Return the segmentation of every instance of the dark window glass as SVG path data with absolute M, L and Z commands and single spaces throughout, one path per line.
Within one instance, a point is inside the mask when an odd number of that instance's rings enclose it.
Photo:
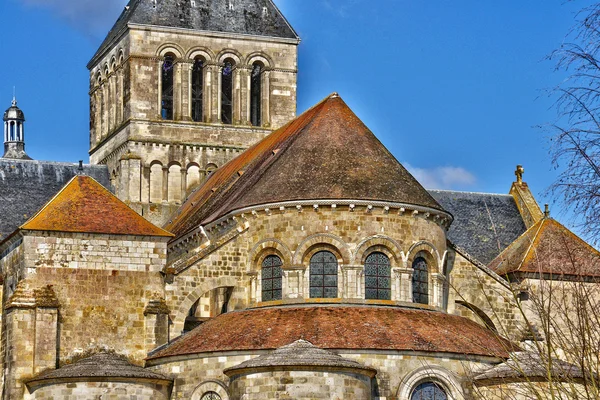
M 197 59 L 194 64 L 192 72 L 192 119 L 197 122 L 201 122 L 203 118 L 203 74 L 204 76 L 203 70 L 204 64 L 201 59 Z
M 161 103 L 162 107 L 161 112 L 162 119 L 167 120 L 173 120 L 173 103 L 174 81 L 174 58 L 171 56 L 166 56 L 163 63 L 162 72 L 162 98 Z
M 446 392 L 438 384 L 431 382 L 423 383 L 416 387 L 411 396 L 411 400 L 447 400 L 448 398 Z
M 252 125 L 257 126 L 261 126 L 262 123 L 261 118 L 261 95 L 262 75 L 263 69 L 261 63 L 255 63 L 253 67 L 251 79 L 251 121 Z
M 327 251 L 322 251 L 313 255 L 310 261 L 310 298 L 338 298 L 338 265 L 335 255 Z
M 262 264 L 262 277 L 261 281 L 262 287 L 262 301 L 282 300 L 282 266 L 283 264 L 279 256 L 271 255 L 266 257 Z
M 222 69 L 221 94 L 221 117 L 222 123 L 227 124 L 233 124 L 233 75 L 234 63 L 230 60 L 226 60 Z
M 368 299 L 391 300 L 391 271 L 390 260 L 385 254 L 378 252 L 374 252 L 367 257 L 365 263 L 365 298 Z
M 221 398 L 216 392 L 212 392 L 212 391 L 204 394 L 201 398 L 201 400 L 221 400 Z
M 9 140 L 11 141 L 15 141 L 15 123 L 11 121 L 10 124 Z
M 413 302 L 418 303 L 425 304 L 429 304 L 428 276 L 428 268 L 426 260 L 422 257 L 417 257 L 413 263 L 413 276 L 412 280 L 413 290 Z

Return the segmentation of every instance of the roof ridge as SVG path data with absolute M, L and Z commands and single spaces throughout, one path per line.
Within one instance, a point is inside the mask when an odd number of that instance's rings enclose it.
M 533 228 L 537 225 L 539 225 L 537 230 L 534 235 L 527 250 L 524 254 L 523 258 L 521 259 L 518 267 L 516 270 L 520 270 L 523 265 L 523 264 L 532 250 L 532 248 L 535 252 L 534 245 L 535 245 L 537 241 L 541 236 L 540 234 L 545 222 L 546 222 L 546 219 L 542 219 L 542 220 L 532 227 Z
M 483 192 L 464 191 L 445 189 L 426 189 L 427 191 L 438 192 L 458 193 L 467 194 L 491 195 L 493 196 L 512 197 L 512 195 L 508 194 L 499 193 Z

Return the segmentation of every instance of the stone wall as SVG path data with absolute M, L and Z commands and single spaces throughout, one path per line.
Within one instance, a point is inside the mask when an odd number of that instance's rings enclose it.
M 168 217 L 185 198 L 186 194 L 204 180 L 211 171 L 221 166 L 258 141 L 296 116 L 297 40 L 220 35 L 155 27 L 150 29 L 132 28 L 100 59 L 90 69 L 90 158 L 92 164 L 107 164 L 118 197 L 130 203 L 136 211 L 158 225 L 166 224 Z M 161 113 L 161 83 L 164 58 L 167 54 L 175 57 L 173 72 L 174 86 L 174 115 L 172 120 L 163 120 Z M 233 59 L 236 65 L 233 71 L 233 124 L 221 123 L 221 72 L 225 58 Z M 266 66 L 261 74 L 261 125 L 253 127 L 250 121 L 250 77 L 252 66 L 257 60 Z M 191 82 L 194 60 L 199 57 L 203 59 L 203 117 L 201 121 L 193 121 L 191 111 Z
M 44 386 L 23 398 L 26 400 L 51 400 L 55 399 L 68 400 L 121 400 L 125 399 L 148 400 L 169 400 L 169 387 L 159 384 L 145 383 L 105 382 L 73 382 Z
M 304 400 L 326 399 L 331 400 L 371 400 L 371 383 L 368 377 L 350 373 L 313 371 L 274 371 L 270 372 L 256 373 L 234 378 L 230 386 L 233 400 L 267 400 L 271 399 Z
M 293 300 L 309 299 L 309 263 L 311 255 L 320 250 L 329 250 L 338 258 L 338 285 L 340 298 L 364 300 L 364 260 L 370 252 L 379 251 L 389 256 L 391 265 L 392 297 L 388 304 L 412 303 L 412 262 L 417 254 L 428 256 L 429 270 L 430 306 L 443 309 L 443 288 L 444 280 L 441 267 L 446 250 L 445 230 L 430 216 L 408 212 L 394 212 L 380 208 L 354 207 L 352 212 L 345 206 L 321 207 L 316 212 L 312 206 L 299 210 L 295 207 L 250 213 L 238 220 L 238 225 L 218 226 L 208 232 L 211 243 L 192 241 L 170 250 L 169 257 L 178 271 L 166 287 L 166 298 L 174 320 L 174 335 L 178 335 L 186 315 L 193 303 L 208 291 L 221 287 L 238 287 L 246 298 L 236 304 L 238 308 L 261 304 L 261 262 L 269 254 L 279 255 L 283 262 L 283 298 Z
M 338 353 L 343 357 L 355 360 L 368 367 L 375 368 L 378 372 L 372 383 L 372 397 L 361 397 L 365 394 L 359 388 L 356 377 L 346 377 L 352 388 L 356 389 L 353 395 L 339 397 L 344 399 L 409 400 L 411 391 L 421 382 L 432 381 L 440 384 L 454 400 L 470 399 L 473 394 L 469 377 L 475 371 L 491 367 L 497 360 L 482 358 L 474 358 L 468 359 L 459 355 L 439 354 L 421 354 L 398 352 L 387 353 L 383 351 L 359 351 Z M 271 384 L 266 381 L 271 378 L 268 373 L 257 375 L 262 381 L 252 384 L 240 382 L 231 382 L 222 371 L 265 353 L 259 351 L 246 353 L 236 352 L 213 354 L 202 354 L 170 360 L 155 360 L 150 362 L 149 370 L 175 377 L 172 399 L 194 399 L 196 387 L 201 387 L 203 382 L 213 381 L 220 382 L 228 390 L 231 400 L 262 398 L 271 399 L 278 397 L 257 397 L 261 387 L 268 391 Z M 290 375 L 292 379 L 304 378 L 296 384 L 310 383 L 327 386 L 327 380 L 332 381 L 336 379 L 335 374 L 330 374 L 326 379 L 323 372 L 313 372 L 307 373 L 295 372 Z M 290 384 L 287 376 L 282 372 L 271 375 L 279 380 L 280 387 Z M 315 396 L 314 398 L 336 398 Z M 339 394 L 333 391 L 332 396 Z M 298 398 L 293 396 L 284 398 Z
M 451 250 L 448 259 L 447 269 L 450 275 L 450 280 L 448 284 L 448 312 L 468 318 L 484 326 L 488 325 L 502 336 L 518 341 L 522 340 L 523 328 L 523 319 L 517 305 L 517 299 L 506 281 L 484 267 L 478 267 L 474 263 L 458 252 Z
M 147 305 L 153 300 L 163 298 L 163 280 L 161 274 L 166 258 L 166 238 L 37 232 L 25 233 L 22 246 L 14 252 L 22 252 L 22 257 L 5 257 L 3 261 L 6 275 L 5 284 L 5 302 L 14 290 L 10 283 L 19 281 L 19 285 L 25 285 L 33 290 L 51 285 L 56 293 L 60 307 L 59 359 L 61 364 L 69 361 L 71 357 L 96 348 L 112 348 L 141 364 L 146 355 L 146 324 L 152 322 L 144 314 Z M 18 261 L 9 266 L 8 259 Z M 33 319 L 28 325 L 33 330 Z M 18 324 L 21 328 L 26 329 L 23 324 Z

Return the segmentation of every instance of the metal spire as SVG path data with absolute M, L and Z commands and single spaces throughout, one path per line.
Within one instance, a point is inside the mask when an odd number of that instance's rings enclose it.
M 16 94 L 16 88 L 17 87 L 13 86 L 13 93 L 12 106 L 16 106 L 17 105 Z

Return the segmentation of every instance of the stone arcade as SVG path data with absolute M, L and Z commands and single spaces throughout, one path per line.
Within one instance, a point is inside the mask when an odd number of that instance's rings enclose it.
M 532 339 L 515 302 L 509 277 L 522 275 L 534 283 L 541 273 L 559 273 L 572 279 L 599 277 L 598 252 L 541 211 L 524 180 L 521 166 L 508 195 L 425 190 L 335 93 L 296 117 L 297 34 L 271 0 L 131 0 L 90 63 L 90 165 L 34 161 L 25 154 L 24 117 L 15 100 L 4 116 L 5 155 L 0 160 L 0 189 L 5 206 L 0 211 L 0 266 L 2 270 L 2 353 L 3 399 L 186 399 L 198 400 L 319 399 L 469 399 L 502 386 L 513 356 L 532 360 L 523 341 Z M 587 269 L 576 272 L 562 261 L 541 271 L 532 267 L 530 252 L 563 251 L 549 245 L 557 240 L 583 252 Z M 512 374 L 511 386 L 530 376 Z M 539 369 L 527 372 L 539 378 Z

